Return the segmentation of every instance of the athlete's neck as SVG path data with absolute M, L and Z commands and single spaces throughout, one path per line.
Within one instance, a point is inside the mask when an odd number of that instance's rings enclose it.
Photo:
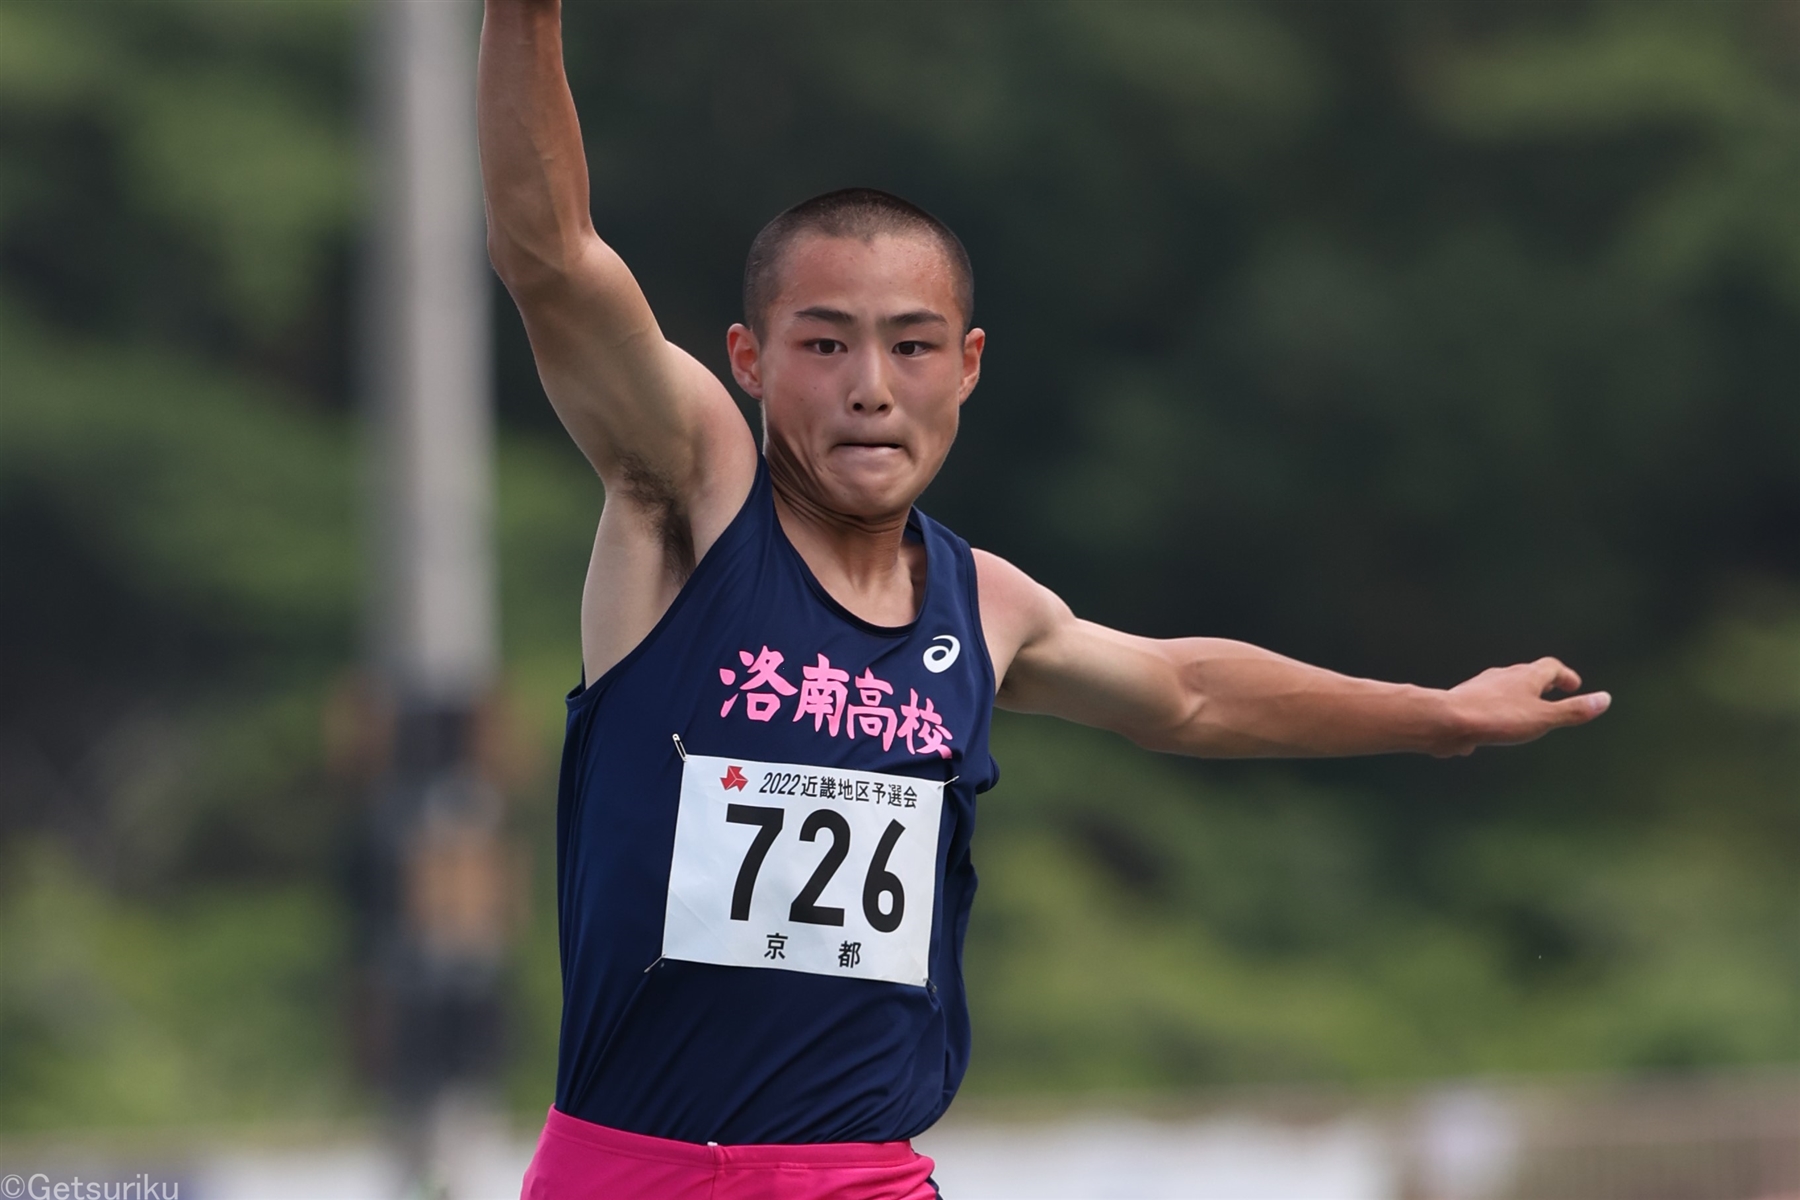
M 926 556 L 922 545 L 906 542 L 905 533 L 910 507 L 872 517 L 837 512 L 823 501 L 782 455 L 771 453 L 768 457 L 775 509 L 785 535 L 825 590 L 847 610 L 872 624 L 897 627 L 914 621 L 923 604 L 926 579 Z

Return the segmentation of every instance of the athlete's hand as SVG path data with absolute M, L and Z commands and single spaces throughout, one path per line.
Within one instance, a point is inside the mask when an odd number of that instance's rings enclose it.
M 1447 692 L 1456 731 L 1451 741 L 1433 752 L 1438 756 L 1466 755 L 1482 745 L 1512 745 L 1533 741 L 1553 729 L 1584 724 L 1608 710 L 1612 699 L 1606 691 L 1547 700 L 1550 692 L 1574 693 L 1582 685 L 1578 674 L 1555 658 L 1547 657 L 1531 663 L 1488 669 Z

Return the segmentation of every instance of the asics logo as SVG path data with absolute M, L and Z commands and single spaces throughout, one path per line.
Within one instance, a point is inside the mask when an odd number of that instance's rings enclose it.
M 927 670 L 933 673 L 942 673 L 955 663 L 960 653 L 960 643 L 956 637 L 947 634 L 935 636 L 932 640 L 933 644 L 924 651 L 923 663 Z

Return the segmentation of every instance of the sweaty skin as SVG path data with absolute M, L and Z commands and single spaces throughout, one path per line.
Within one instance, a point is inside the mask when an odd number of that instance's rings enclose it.
M 607 488 L 582 601 L 582 652 L 587 679 L 598 678 L 650 633 L 692 569 L 742 506 L 756 474 L 757 444 L 721 381 L 664 337 L 634 277 L 590 223 L 586 158 L 563 69 L 558 0 L 487 0 L 479 72 L 479 126 L 491 259 L 521 312 L 547 396 Z M 762 407 L 765 447 L 781 526 L 827 592 L 860 618 L 891 627 L 914 619 L 924 595 L 924 552 L 902 538 L 909 509 L 943 464 L 979 375 L 985 332 L 966 328 L 944 253 L 926 237 L 879 235 L 868 241 L 809 234 L 785 252 L 776 299 L 754 329 L 734 324 L 726 339 L 734 379 Z M 1078 619 L 1058 597 L 1002 558 L 976 550 L 982 623 L 999 686 L 997 704 L 1112 730 L 1154 750 L 1206 756 L 1345 755 L 1405 751 L 1463 755 L 1482 745 L 1520 743 L 1597 717 L 1611 702 L 1606 692 L 1546 699 L 1581 687 L 1577 674 L 1553 658 L 1488 670 L 1448 691 L 1352 678 L 1236 641 L 1215 638 L 1147 639 Z

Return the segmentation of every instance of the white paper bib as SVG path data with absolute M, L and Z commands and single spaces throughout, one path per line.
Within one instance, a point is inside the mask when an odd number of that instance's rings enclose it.
M 936 897 L 936 852 L 945 783 L 863 771 L 692 755 L 684 761 L 662 949 L 666 958 L 744 967 L 789 970 L 923 986 L 928 982 L 930 940 Z

